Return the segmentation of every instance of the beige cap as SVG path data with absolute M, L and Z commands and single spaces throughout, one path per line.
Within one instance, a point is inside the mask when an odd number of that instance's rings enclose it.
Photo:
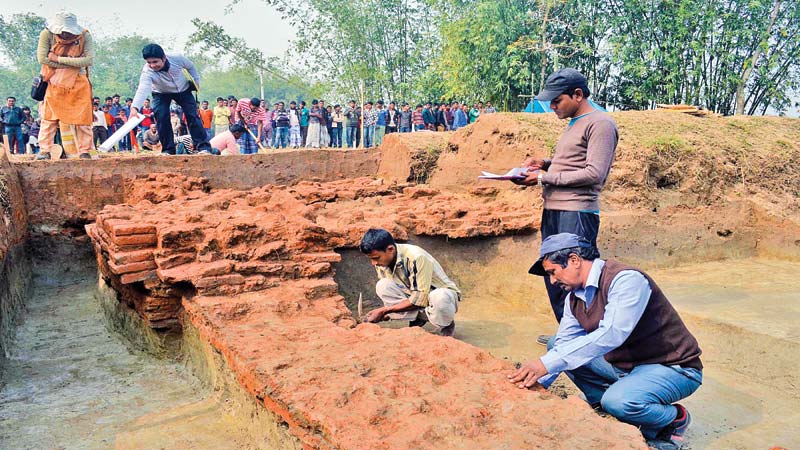
M 51 18 L 46 21 L 46 26 L 49 31 L 54 34 L 60 34 L 63 32 L 67 32 L 74 35 L 80 35 L 83 31 L 85 29 L 78 24 L 75 14 L 64 11 L 59 11 Z

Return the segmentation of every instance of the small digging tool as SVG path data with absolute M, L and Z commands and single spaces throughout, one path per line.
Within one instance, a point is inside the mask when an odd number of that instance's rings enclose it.
M 362 293 L 359 293 L 358 305 L 357 306 L 358 322 L 363 322 L 363 298 Z

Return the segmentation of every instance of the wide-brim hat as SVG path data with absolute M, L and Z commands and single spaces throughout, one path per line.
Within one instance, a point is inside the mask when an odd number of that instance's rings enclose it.
M 77 17 L 72 13 L 64 11 L 61 11 L 56 13 L 53 17 L 47 20 L 46 25 L 47 29 L 52 33 L 57 35 L 66 32 L 75 35 L 79 35 L 83 33 L 84 28 L 78 24 Z

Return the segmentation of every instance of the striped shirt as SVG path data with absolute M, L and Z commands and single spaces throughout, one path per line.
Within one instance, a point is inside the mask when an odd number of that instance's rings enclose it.
M 409 300 L 412 304 L 421 307 L 427 307 L 430 291 L 439 288 L 448 288 L 458 293 L 460 298 L 460 291 L 452 280 L 448 277 L 439 263 L 426 251 L 420 247 L 408 244 L 396 244 L 397 252 L 396 264 L 393 268 L 375 266 L 379 277 L 392 279 L 397 284 L 405 287 L 404 291 L 410 295 Z
M 260 106 L 254 111 L 251 108 L 250 99 L 243 99 L 238 101 L 236 108 L 236 113 L 244 120 L 247 125 L 254 125 L 259 122 L 266 123 L 269 119 L 264 108 Z
M 412 114 L 412 123 L 415 125 L 424 125 L 424 120 L 422 112 L 414 111 Z
M 198 151 L 194 148 L 193 141 L 191 135 L 187 135 L 175 136 L 174 140 L 176 144 L 183 144 L 187 154 L 194 154 Z

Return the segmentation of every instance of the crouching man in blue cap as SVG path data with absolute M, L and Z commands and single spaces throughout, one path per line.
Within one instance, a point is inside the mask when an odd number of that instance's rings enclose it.
M 538 359 L 527 362 L 507 377 L 521 388 L 529 388 L 538 383 L 547 388 L 561 372 L 565 372 L 583 393 L 588 403 L 596 408 L 601 408 L 619 420 L 639 427 L 650 444 L 659 448 L 680 448 L 691 419 L 687 409 L 676 402 L 692 394 L 702 383 L 701 351 L 698 344 L 666 297 L 651 278 L 639 270 L 616 261 L 600 259 L 598 250 L 586 239 L 570 233 L 562 233 L 548 236 L 542 243 L 539 258 L 529 272 L 536 275 L 549 277 L 553 284 L 569 292 L 557 334 L 545 355 Z

